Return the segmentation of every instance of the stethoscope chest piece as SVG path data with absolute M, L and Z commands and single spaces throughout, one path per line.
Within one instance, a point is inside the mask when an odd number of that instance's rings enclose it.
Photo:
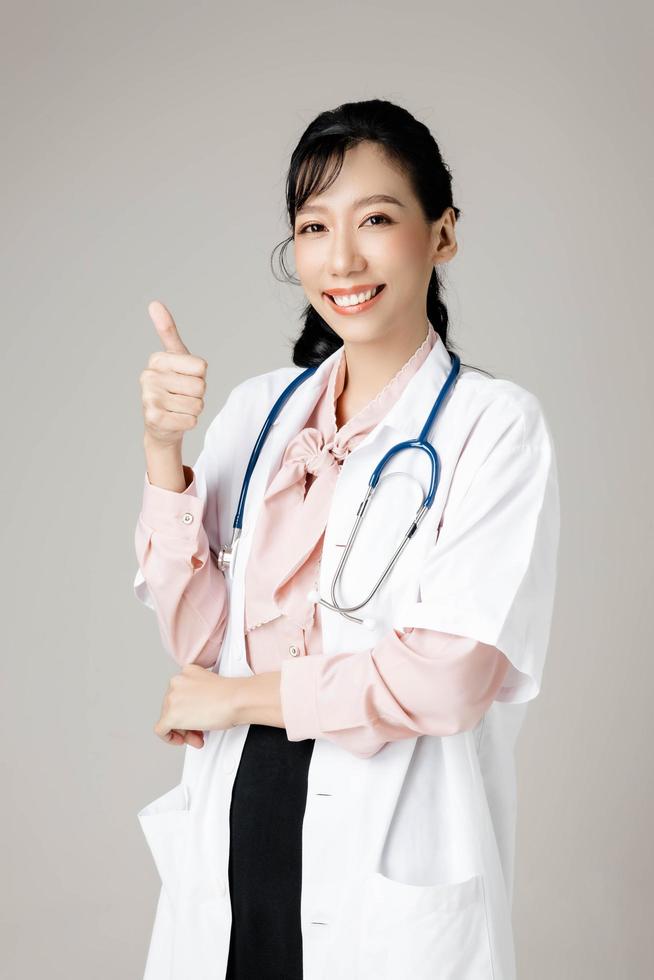
M 238 548 L 238 543 L 241 533 L 241 527 L 234 527 L 230 544 L 221 546 L 217 555 L 214 550 L 210 548 L 210 555 L 217 567 L 226 575 L 231 579 L 233 579 L 236 555 Z

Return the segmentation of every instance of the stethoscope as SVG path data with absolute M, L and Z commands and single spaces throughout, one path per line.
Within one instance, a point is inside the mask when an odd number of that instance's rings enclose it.
M 436 451 L 427 438 L 429 432 L 447 395 L 457 379 L 460 368 L 460 358 L 453 353 L 451 369 L 417 439 L 403 441 L 390 448 L 376 466 L 370 478 L 366 494 L 358 508 L 355 521 L 331 584 L 331 603 L 321 597 L 319 592 L 313 590 L 306 595 L 308 599 L 341 614 L 347 619 L 371 629 L 375 627 L 375 620 L 349 615 L 369 602 L 387 577 L 431 506 L 435 497 L 440 477 L 440 461 Z M 386 465 L 398 453 L 408 449 L 418 449 L 425 452 L 429 458 L 431 470 L 429 489 L 401 542 L 372 590 L 362 602 L 346 607 L 339 604 L 336 597 L 336 588 L 342 575 L 346 561 L 359 531 L 364 515 Z M 245 474 L 234 520 L 231 544 L 220 547 L 218 556 L 210 549 L 217 568 L 233 577 L 237 546 L 241 534 L 243 514 L 250 480 L 268 433 L 282 407 L 297 388 L 317 370 L 317 365 L 305 370 L 290 383 L 275 402 L 259 434 L 251 454 Z

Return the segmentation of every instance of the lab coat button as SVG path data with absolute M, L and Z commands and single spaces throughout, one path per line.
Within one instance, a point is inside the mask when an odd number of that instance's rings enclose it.
M 294 657 L 298 656 L 300 652 L 300 649 L 295 645 L 290 645 L 289 648 L 289 653 Z
M 186 524 L 189 524 L 193 522 L 193 515 L 189 512 L 185 512 L 182 517 L 182 521 Z

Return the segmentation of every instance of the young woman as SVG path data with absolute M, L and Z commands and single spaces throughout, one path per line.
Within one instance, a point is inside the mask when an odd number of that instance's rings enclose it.
M 193 466 L 182 464 L 182 438 L 203 411 L 207 362 L 188 351 L 167 308 L 154 301 L 149 309 L 164 349 L 152 355 L 142 378 L 147 468 L 135 540 L 139 567 L 134 584 L 137 598 L 155 610 L 163 644 L 183 670 L 172 678 L 154 732 L 171 743 L 187 745 L 181 782 L 138 813 L 162 880 L 145 980 L 386 980 L 441 978 L 510 980 L 515 977 L 511 916 L 516 800 L 513 749 L 527 706 L 540 690 L 554 596 L 559 529 L 558 481 L 551 435 L 538 399 L 523 387 L 462 364 L 447 342 L 448 320 L 438 269 L 457 252 L 450 173 L 429 130 L 398 105 L 373 99 L 322 113 L 308 126 L 292 156 L 287 185 L 288 214 L 298 276 L 308 301 L 292 365 L 252 377 L 235 387 L 207 429 L 203 450 Z M 389 453 L 354 540 L 349 536 L 374 470 Z

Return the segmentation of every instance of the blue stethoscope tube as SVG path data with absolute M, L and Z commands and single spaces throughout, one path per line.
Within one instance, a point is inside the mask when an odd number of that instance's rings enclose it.
M 331 603 L 321 598 L 318 592 L 310 592 L 308 598 L 368 628 L 374 628 L 375 622 L 371 618 L 362 619 L 350 614 L 368 603 L 386 578 L 432 504 L 437 490 L 440 477 L 440 462 L 437 452 L 427 438 L 444 401 L 458 377 L 460 369 L 460 358 L 453 353 L 451 369 L 417 439 L 403 441 L 390 448 L 376 466 L 370 478 L 366 494 L 357 511 L 356 518 L 331 586 Z M 360 527 L 365 512 L 378 484 L 385 466 L 398 453 L 408 449 L 418 449 L 426 453 L 430 462 L 430 482 L 428 491 L 405 535 L 371 592 L 361 603 L 347 607 L 339 605 L 336 596 L 336 587 L 343 572 L 344 566 Z M 307 369 L 295 378 L 278 397 L 263 425 L 252 451 L 245 474 L 234 520 L 231 545 L 221 547 L 218 556 L 210 551 L 218 567 L 233 576 L 234 565 L 238 541 L 241 533 L 244 509 L 251 477 L 270 429 L 285 403 L 295 390 L 317 370 L 316 366 Z

